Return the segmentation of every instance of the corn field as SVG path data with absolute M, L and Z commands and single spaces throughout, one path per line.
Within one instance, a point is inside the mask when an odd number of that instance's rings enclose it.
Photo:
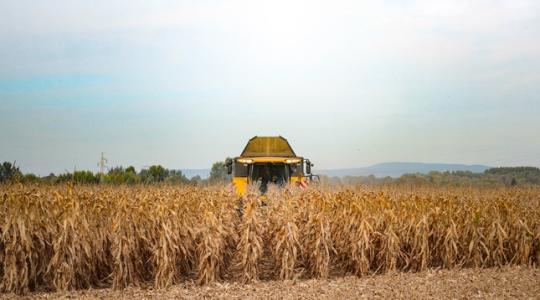
M 376 187 L 287 189 L 271 190 L 263 197 L 252 191 L 241 200 L 225 187 L 123 186 L 54 186 L 16 184 L 0 186 L 0 292 L 25 294 L 32 291 L 59 291 L 97 287 L 153 286 L 163 288 L 185 281 L 194 281 L 201 284 L 217 281 L 253 282 L 259 280 L 282 280 L 302 278 L 321 278 L 351 274 L 359 276 L 396 271 L 412 272 L 433 268 L 499 267 L 505 265 L 522 265 L 537 266 L 540 262 L 540 188 L 502 188 L 496 189 Z

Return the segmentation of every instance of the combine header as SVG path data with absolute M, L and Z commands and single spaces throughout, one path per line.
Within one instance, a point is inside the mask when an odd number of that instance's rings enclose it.
M 308 182 L 319 176 L 311 174 L 311 168 L 313 165 L 310 160 L 297 156 L 286 139 L 280 136 L 274 137 L 262 137 L 254 136 L 247 144 L 239 157 L 233 159 L 229 159 L 226 163 L 229 174 L 233 174 L 232 180 L 237 194 L 241 196 L 245 194 L 247 189 L 248 184 L 257 184 L 262 194 L 266 192 L 269 184 L 274 184 L 280 186 L 291 184 L 306 187 Z

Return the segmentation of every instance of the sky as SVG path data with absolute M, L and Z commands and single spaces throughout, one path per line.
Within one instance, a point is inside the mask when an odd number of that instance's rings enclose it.
M 110 166 L 133 165 L 137 168 L 159 163 L 168 168 L 208 168 L 213 162 L 239 155 L 249 138 L 256 135 L 281 135 L 287 138 L 297 154 L 309 158 L 321 169 L 357 167 L 392 161 L 482 164 L 491 166 L 540 165 L 540 0 L 373 1 L 214 1 L 208 0 L 186 1 L 59 1 L 0 0 L 0 161 L 16 161 L 23 171 L 42 175 L 84 169 L 96 171 L 100 153 L 104 152 Z

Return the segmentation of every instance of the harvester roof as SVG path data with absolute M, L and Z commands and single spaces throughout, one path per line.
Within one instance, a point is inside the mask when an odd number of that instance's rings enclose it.
M 262 137 L 256 136 L 249 140 L 240 157 L 296 157 L 296 155 L 292 149 L 290 145 L 286 139 L 280 136 L 274 137 L 273 136 L 267 137 Z

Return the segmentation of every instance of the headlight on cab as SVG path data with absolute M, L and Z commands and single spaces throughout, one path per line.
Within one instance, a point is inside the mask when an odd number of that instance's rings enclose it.
M 301 162 L 301 159 L 297 158 L 293 158 L 289 159 L 286 159 L 285 162 L 287 164 L 296 164 Z
M 253 159 L 241 158 L 236 160 L 238 161 L 236 162 L 244 164 L 249 164 L 253 163 Z

